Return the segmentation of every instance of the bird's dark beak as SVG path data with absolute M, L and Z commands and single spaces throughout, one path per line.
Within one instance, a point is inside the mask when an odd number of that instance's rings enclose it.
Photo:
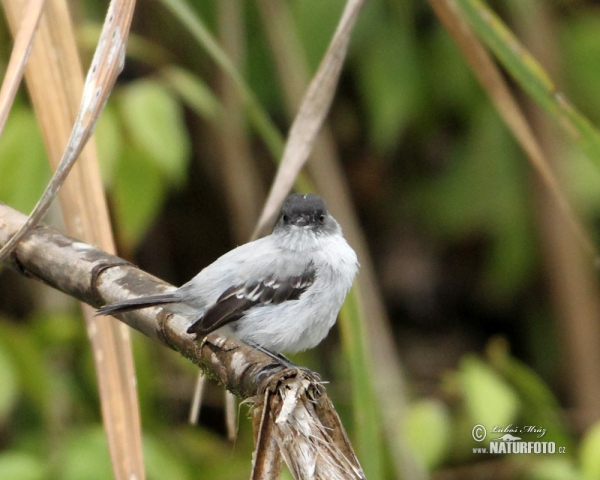
M 299 227 L 303 227 L 309 224 L 309 217 L 306 215 L 298 215 L 298 218 L 297 216 L 295 220 L 294 218 L 293 224 Z

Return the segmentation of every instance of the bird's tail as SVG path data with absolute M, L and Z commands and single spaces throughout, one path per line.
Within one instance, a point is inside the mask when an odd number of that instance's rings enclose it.
M 95 316 L 104 315 L 112 315 L 118 313 L 122 313 L 149 307 L 177 302 L 181 300 L 181 296 L 175 292 L 162 294 L 125 300 L 101 307 L 95 314 Z

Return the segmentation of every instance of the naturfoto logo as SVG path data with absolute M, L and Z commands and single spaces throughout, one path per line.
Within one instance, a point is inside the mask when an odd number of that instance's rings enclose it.
M 489 439 L 489 448 L 479 447 L 473 448 L 473 453 L 510 454 L 530 453 L 541 454 L 565 453 L 565 446 L 556 447 L 555 442 L 533 441 L 525 441 L 521 435 L 525 434 L 528 435 L 534 434 L 537 438 L 542 438 L 546 433 L 546 429 L 541 427 L 533 426 L 526 426 L 520 427 L 511 424 L 505 427 L 495 426 L 491 429 L 490 434 L 496 435 L 503 434 Z M 485 426 L 481 424 L 476 424 L 472 430 L 472 436 L 475 441 L 482 442 L 486 439 L 488 432 Z

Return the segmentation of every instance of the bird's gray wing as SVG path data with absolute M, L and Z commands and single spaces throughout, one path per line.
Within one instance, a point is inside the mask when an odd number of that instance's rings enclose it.
M 273 276 L 257 281 L 249 282 L 245 284 L 231 287 L 221 294 L 215 303 L 206 309 L 201 317 L 195 320 L 193 324 L 188 328 L 187 333 L 204 336 L 231 322 L 238 320 L 250 309 L 256 306 L 271 304 L 280 304 L 286 301 L 297 300 L 315 282 L 316 270 L 311 262 L 304 271 L 299 275 L 278 279 Z

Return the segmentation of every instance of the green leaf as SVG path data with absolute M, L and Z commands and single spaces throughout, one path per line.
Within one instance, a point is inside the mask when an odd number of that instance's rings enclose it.
M 406 442 L 430 472 L 441 464 L 448 449 L 451 433 L 451 419 L 446 405 L 440 401 L 432 399 L 426 399 L 415 402 L 409 406 L 405 420 L 405 428 Z
M 114 102 L 109 100 L 97 123 L 94 136 L 98 154 L 98 159 L 103 178 L 110 180 L 113 178 L 115 166 L 121 154 L 123 146 L 123 137 Z
M 144 438 L 144 457 L 147 470 L 147 475 L 149 480 L 157 480 L 169 478 L 184 480 L 191 478 L 189 472 L 187 472 L 185 463 L 173 453 L 168 446 L 166 440 L 160 440 L 146 435 Z
M 600 190 L 597 185 L 600 185 L 600 170 L 579 152 L 575 149 L 565 152 L 565 162 L 569 162 L 569 169 L 564 173 L 568 178 L 571 197 L 576 205 L 578 211 L 585 212 L 590 220 L 594 219 L 598 211 L 600 211 Z
M 164 173 L 155 163 L 146 161 L 146 155 L 135 148 L 126 147 L 116 169 L 113 188 L 116 221 L 124 241 L 131 246 L 135 245 L 153 221 L 162 205 L 166 194 L 166 186 L 163 179 Z
M 39 344 L 44 346 L 44 353 L 52 349 L 65 351 L 79 341 L 83 341 L 87 338 L 81 316 L 77 310 L 49 309 L 34 311 L 29 319 L 29 322 L 26 330 L 19 332 L 23 336 L 33 340 L 35 335 L 38 345 L 23 348 L 34 348 L 39 350 Z M 76 299 L 69 298 L 73 305 L 76 305 Z M 31 351 L 26 354 L 31 355 Z
M 594 480 L 600 478 L 600 422 L 598 422 L 588 430 L 581 442 L 579 456 L 584 480 Z
M 557 458 L 556 455 L 549 457 L 536 457 L 531 464 L 528 465 L 527 472 L 527 476 L 522 477 L 532 480 L 582 480 L 582 475 L 576 468 L 573 463 L 569 458 L 561 457 Z
M 351 374 L 353 389 L 353 407 L 355 438 L 355 444 L 358 456 L 361 460 L 361 464 L 367 478 L 382 478 L 382 458 L 381 419 L 377 410 L 377 405 L 370 374 L 371 365 L 366 342 L 365 319 L 359 304 L 357 289 L 355 285 L 350 291 L 343 305 L 339 315 L 339 323 L 344 351 Z
M 161 0 L 162 4 L 172 13 L 191 34 L 201 47 L 213 60 L 233 81 L 238 89 L 247 109 L 250 120 L 275 160 L 279 160 L 283 151 L 284 141 L 283 137 L 263 107 L 258 101 L 240 73 L 209 30 L 200 16 L 183 0 Z
M 2 321 L 0 325 L 0 335 L 2 351 L 8 352 L 15 366 L 21 387 L 28 400 L 34 404 L 36 413 L 40 415 L 47 422 L 51 422 L 53 391 L 56 386 L 56 380 L 53 376 L 52 369 L 43 354 L 41 345 L 32 334 L 30 330 L 11 322 Z
M 176 426 L 163 425 L 162 429 L 154 433 L 155 438 L 162 438 L 167 439 L 168 445 L 165 444 L 162 448 L 169 448 L 172 453 L 169 455 L 179 455 L 189 460 L 195 472 L 202 471 L 203 477 L 212 480 L 228 480 L 234 478 L 247 478 L 249 470 L 249 464 L 248 460 L 251 456 L 253 451 L 253 445 L 249 422 L 240 421 L 239 426 L 240 430 L 239 435 L 235 443 L 235 455 L 232 455 L 232 445 L 208 429 L 192 428 L 182 425 Z
M 13 451 L 7 451 L 0 454 L 0 478 L 14 480 L 43 480 L 49 478 L 47 469 L 39 459 L 29 454 Z
M 11 113 L 0 140 L 0 200 L 14 208 L 23 212 L 29 212 L 36 203 L 50 177 L 50 170 L 47 162 L 43 143 L 37 123 L 31 110 L 21 107 L 15 107 Z
M 101 426 L 97 425 L 84 430 L 73 430 L 64 452 L 64 464 L 61 469 L 61 480 L 105 480 L 113 477 L 113 473 L 105 434 Z
M 183 0 L 161 0 L 162 4 L 172 13 L 191 34 L 198 44 L 211 58 L 231 79 L 237 88 L 242 99 L 250 122 L 270 153 L 273 160 L 278 163 L 283 152 L 285 140 L 283 136 L 271 119 L 265 108 L 258 100 L 246 81 L 212 34 L 202 18 Z M 301 173 L 296 181 L 296 186 L 300 191 L 313 190 L 306 176 Z
M 573 11 L 574 15 L 570 15 L 560 22 L 561 32 L 561 40 L 564 50 L 561 54 L 561 62 L 565 62 L 560 74 L 564 74 L 569 85 L 569 92 L 576 104 L 581 105 L 582 109 L 596 122 L 600 121 L 600 92 L 598 88 L 600 81 L 600 42 L 598 42 L 598 31 L 600 31 L 600 16 L 586 13 L 578 15 Z
M 185 179 L 188 160 L 190 153 L 191 147 L 183 117 L 183 109 L 168 90 L 156 80 L 144 79 L 133 83 L 124 88 L 119 96 L 120 102 L 120 108 L 124 124 L 131 136 L 136 149 L 143 153 L 147 160 L 157 166 L 170 181 L 180 183 Z
M 341 0 L 330 0 L 324 2 L 320 0 L 295 0 L 290 3 L 297 29 L 298 36 L 304 48 L 307 61 L 312 71 L 316 71 L 334 32 L 344 7 L 344 2 Z
M 171 66 L 164 68 L 161 72 L 161 77 L 167 86 L 175 92 L 194 112 L 200 116 L 210 120 L 214 120 L 221 109 L 221 105 L 218 99 L 203 81 L 197 76 L 182 68 L 175 66 Z
M 491 432 L 495 425 L 503 428 L 514 422 L 520 408 L 520 400 L 510 385 L 492 369 L 486 364 L 474 356 L 466 356 L 461 363 L 458 375 L 463 397 L 467 411 L 474 425 L 481 424 L 486 427 L 487 431 Z
M 453 40 L 443 28 L 437 28 L 429 34 L 424 52 L 422 52 L 422 72 L 436 72 L 436 75 L 422 75 L 419 81 L 427 83 L 426 104 L 420 114 L 428 117 L 429 124 L 434 125 L 439 122 L 440 112 L 450 112 L 457 118 L 467 118 L 471 115 L 474 108 L 478 108 L 482 102 L 488 103 L 487 99 Z

